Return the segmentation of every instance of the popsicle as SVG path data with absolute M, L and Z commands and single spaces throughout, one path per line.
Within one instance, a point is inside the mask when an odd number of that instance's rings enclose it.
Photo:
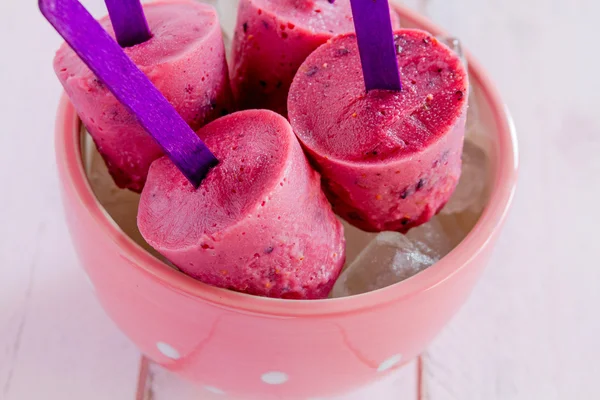
M 249 110 L 235 113 L 219 119 L 199 130 L 198 134 L 221 162 L 209 172 L 197 191 L 183 176 L 168 158 L 160 158 L 151 165 L 146 185 L 141 196 L 138 215 L 138 227 L 146 241 L 185 273 L 211 285 L 256 295 L 292 299 L 317 299 L 327 297 L 343 266 L 345 242 L 342 225 L 336 218 L 320 186 L 320 176 L 309 165 L 289 123 L 281 116 L 269 110 Z
M 127 54 L 150 79 L 194 131 L 209 122 L 233 110 L 223 41 L 216 12 L 212 6 L 188 0 L 171 0 L 147 4 L 143 8 L 153 37 L 144 42 L 124 49 Z M 58 52 L 55 58 L 55 71 L 83 122 L 90 133 L 118 186 L 140 192 L 143 187 L 150 164 L 164 154 L 161 148 L 145 131 L 134 116 L 113 96 L 105 86 L 79 58 L 66 43 Z M 114 34 L 109 18 L 105 17 L 100 22 L 113 38 Z
M 458 56 L 425 31 L 403 29 L 393 32 L 403 90 L 366 90 L 357 39 L 354 33 L 337 36 L 311 54 L 300 68 L 291 86 L 288 102 L 289 117 L 294 130 L 304 148 L 323 177 L 323 186 L 335 212 L 350 223 L 365 231 L 395 231 L 404 232 L 427 221 L 445 205 L 457 184 L 461 171 L 461 157 L 465 128 L 468 91 L 468 82 L 465 69 Z
M 353 19 L 349 0 L 253 0 L 240 0 L 232 50 L 231 75 L 232 90 L 240 109 L 266 108 L 287 116 L 287 97 L 290 85 L 297 70 L 309 54 L 336 34 L 354 31 Z M 399 27 L 399 18 L 395 12 L 390 12 L 394 27 Z

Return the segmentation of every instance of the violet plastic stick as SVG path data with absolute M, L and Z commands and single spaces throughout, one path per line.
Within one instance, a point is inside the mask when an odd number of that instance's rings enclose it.
M 39 0 L 40 11 L 85 63 L 131 113 L 135 115 L 140 123 L 162 148 L 165 153 L 193 185 L 197 188 L 208 172 L 218 161 L 206 146 L 144 74 L 137 67 L 114 40 L 77 0 Z
M 105 0 L 105 1 L 118 43 L 123 47 L 130 47 L 144 42 L 150 39 L 152 35 L 149 28 L 140 0 Z
M 402 87 L 398 67 L 388 0 L 351 0 L 351 4 L 365 83 L 367 91 L 378 89 L 400 91 Z

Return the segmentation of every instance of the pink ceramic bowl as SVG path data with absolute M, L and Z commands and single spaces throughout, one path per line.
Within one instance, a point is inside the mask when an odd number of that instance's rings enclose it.
M 186 378 L 224 394 L 262 399 L 295 399 L 341 393 L 371 382 L 415 357 L 422 352 L 466 300 L 488 260 L 510 205 L 516 181 L 517 157 L 515 136 L 503 104 L 488 78 L 475 61 L 469 58 L 471 81 L 476 92 L 481 121 L 493 143 L 491 195 L 488 205 L 476 226 L 458 247 L 434 266 L 403 282 L 377 291 L 353 297 L 319 301 L 288 301 L 249 296 L 208 286 L 172 269 L 143 250 L 115 225 L 94 196 L 84 172 L 80 143 L 80 121 L 66 97 L 62 101 L 57 118 L 56 149 L 64 203 L 72 237 L 81 261 L 95 287 L 97 295 L 105 310 L 127 336 L 151 359 Z M 443 34 L 440 30 L 419 16 L 399 8 L 405 26 L 423 28 L 435 34 Z

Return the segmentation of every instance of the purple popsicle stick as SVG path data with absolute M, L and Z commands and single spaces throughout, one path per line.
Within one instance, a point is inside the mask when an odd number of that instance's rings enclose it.
M 140 0 L 105 0 L 106 4 L 118 43 L 123 47 L 130 47 L 144 42 L 150 39 L 152 35 L 149 28 Z
M 39 0 L 39 7 L 42 13 L 83 61 L 131 113 L 135 115 L 140 123 L 162 148 L 165 153 L 193 185 L 197 188 L 208 172 L 218 161 L 206 146 L 144 74 L 137 67 L 114 40 L 77 0 Z
M 378 89 L 400 91 L 402 87 L 398 67 L 388 0 L 351 0 L 351 5 L 365 83 L 367 91 Z

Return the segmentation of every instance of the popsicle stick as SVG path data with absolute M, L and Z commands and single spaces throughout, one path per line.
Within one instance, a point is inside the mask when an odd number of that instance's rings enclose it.
M 105 0 L 105 1 L 118 43 L 123 47 L 130 47 L 144 42 L 150 39 L 152 35 L 147 22 L 140 0 Z
M 218 161 L 206 146 L 144 74 L 137 67 L 114 40 L 77 0 L 39 0 L 39 7 L 42 13 L 85 63 L 131 113 L 135 115 L 140 123 L 162 148 L 165 153 L 193 185 L 197 188 L 208 172 Z
M 367 91 L 378 89 L 400 91 L 402 87 L 398 67 L 388 0 L 351 0 L 351 4 L 361 60 L 366 89 Z

